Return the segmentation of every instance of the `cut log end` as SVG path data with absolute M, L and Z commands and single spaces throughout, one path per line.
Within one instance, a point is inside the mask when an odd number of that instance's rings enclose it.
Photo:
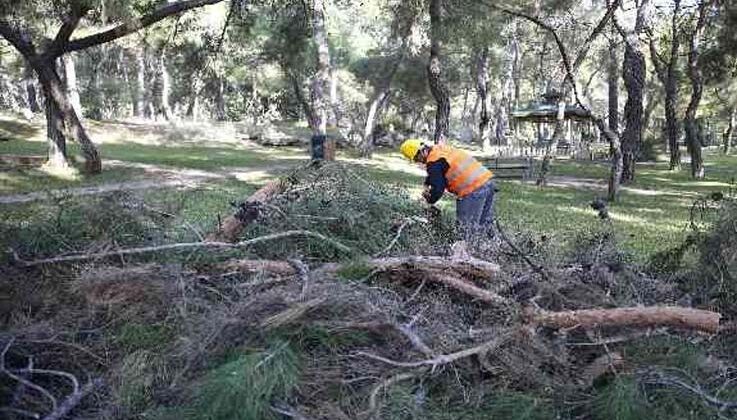
M 606 327 L 631 327 L 644 328 L 667 327 L 695 330 L 713 334 L 718 332 L 721 313 L 691 308 L 668 306 L 656 306 L 654 307 L 639 307 L 552 312 L 529 312 L 528 316 L 532 323 L 542 326 L 559 329 L 579 327 L 587 328 Z

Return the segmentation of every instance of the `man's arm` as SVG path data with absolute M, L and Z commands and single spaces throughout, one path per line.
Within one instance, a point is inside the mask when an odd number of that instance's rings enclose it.
M 423 195 L 429 204 L 434 204 L 442 197 L 447 185 L 447 183 L 445 175 L 449 167 L 448 162 L 444 159 L 440 159 L 437 161 L 433 162 L 426 167 L 428 174 L 425 181 L 425 185 L 430 188 Z

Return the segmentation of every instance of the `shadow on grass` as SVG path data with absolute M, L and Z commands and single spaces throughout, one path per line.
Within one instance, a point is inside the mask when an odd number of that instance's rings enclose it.
M 39 132 L 39 128 L 30 123 L 0 115 L 0 141 L 24 140 L 28 138 L 36 136 Z

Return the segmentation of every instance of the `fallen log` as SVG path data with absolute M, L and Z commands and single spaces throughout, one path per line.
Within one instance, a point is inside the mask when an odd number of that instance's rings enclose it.
M 206 237 L 206 241 L 213 242 L 236 242 L 245 228 L 252 222 L 258 218 L 261 207 L 286 189 L 287 183 L 281 179 L 276 179 L 268 183 L 246 199 L 245 201 L 238 206 L 238 210 L 233 214 L 220 223 L 217 230 Z
M 636 327 L 641 328 L 670 327 L 688 329 L 712 333 L 718 333 L 721 313 L 691 308 L 670 306 L 656 306 L 652 307 L 638 307 L 568 311 L 559 312 L 537 311 L 528 311 L 527 315 L 530 323 L 557 329 L 562 329 L 580 327 L 585 328 L 608 327 Z
M 437 272 L 444 273 L 451 271 L 466 276 L 490 280 L 501 271 L 500 265 L 475 258 L 461 260 L 438 256 L 411 256 L 405 257 L 378 258 L 361 261 L 367 268 L 381 272 L 404 269 L 426 272 Z M 297 274 L 294 265 L 287 261 L 265 260 L 253 260 L 241 259 L 226 262 L 220 266 L 222 270 L 238 271 L 246 273 L 261 272 L 284 276 Z M 325 274 L 334 274 L 342 268 L 342 264 L 326 264 L 313 271 Z
M 297 275 L 297 270 L 293 265 L 286 261 L 270 260 L 260 260 L 241 259 L 237 260 L 232 260 L 222 264 L 219 268 L 227 272 L 248 273 L 266 273 L 274 276 L 285 277 Z
M 362 264 L 376 272 L 383 272 L 397 270 L 417 271 L 428 280 L 442 284 L 487 303 L 496 304 L 505 304 L 509 301 L 492 291 L 477 286 L 463 277 L 470 277 L 490 279 L 501 270 L 497 264 L 473 258 L 461 260 L 434 256 L 406 257 L 380 258 L 363 261 Z M 298 274 L 294 264 L 286 261 L 260 260 L 235 260 L 224 264 L 220 267 L 227 271 L 234 271 L 250 273 L 255 272 L 262 272 L 280 276 L 293 276 Z M 314 274 L 333 275 L 345 266 L 338 264 L 327 264 L 312 271 Z

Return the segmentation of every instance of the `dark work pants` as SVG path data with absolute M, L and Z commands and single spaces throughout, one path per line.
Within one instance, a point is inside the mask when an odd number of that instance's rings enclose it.
M 493 227 L 494 211 L 493 206 L 494 202 L 495 188 L 494 182 L 490 180 L 474 192 L 461 199 L 458 199 L 456 203 L 456 214 L 458 223 L 465 240 L 469 241 L 475 238 L 480 238 L 489 235 Z

